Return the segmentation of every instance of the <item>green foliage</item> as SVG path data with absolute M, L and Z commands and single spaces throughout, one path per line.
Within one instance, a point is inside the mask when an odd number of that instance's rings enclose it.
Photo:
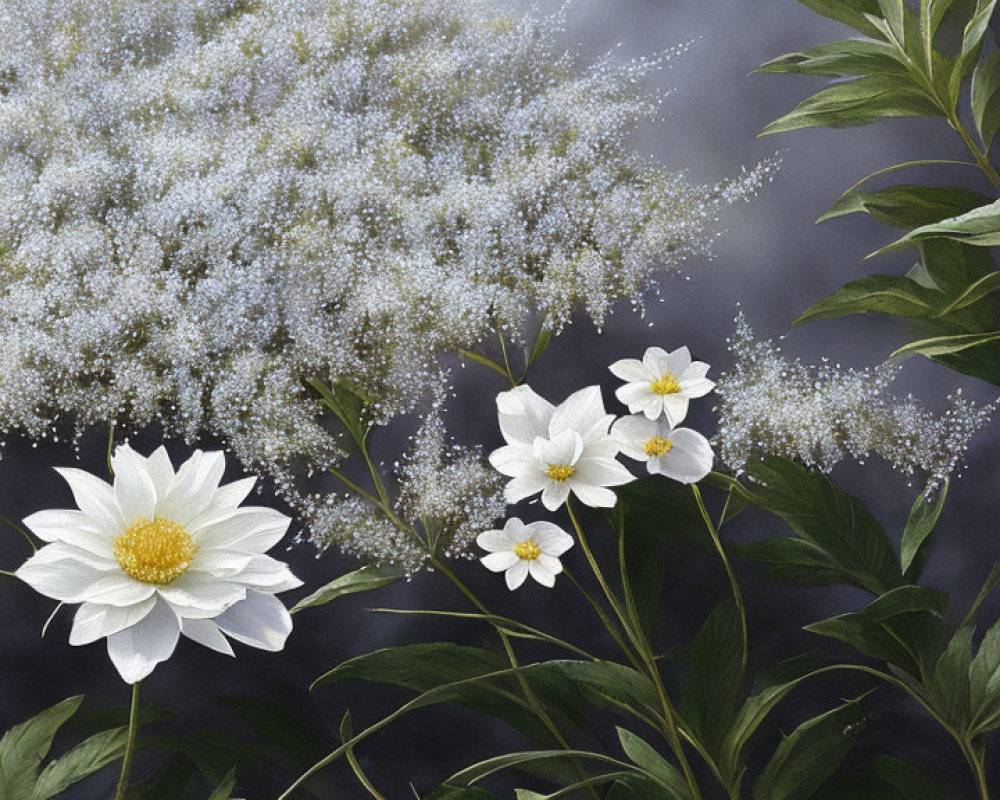
M 948 492 L 949 485 L 946 481 L 943 486 L 929 499 L 924 492 L 918 496 L 912 508 L 902 537 L 900 557 L 902 568 L 907 579 L 915 579 L 919 577 L 929 546 L 928 539 L 933 532 L 942 511 Z
M 292 614 L 307 608 L 325 604 L 343 595 L 373 590 L 389 584 L 403 577 L 405 573 L 399 566 L 391 565 L 387 566 L 367 566 L 338 577 L 301 600 L 291 610 Z

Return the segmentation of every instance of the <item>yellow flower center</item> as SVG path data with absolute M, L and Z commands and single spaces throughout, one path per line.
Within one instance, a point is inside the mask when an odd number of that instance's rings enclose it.
M 650 384 L 651 391 L 657 395 L 664 395 L 678 393 L 680 392 L 679 382 L 675 376 L 668 372 L 661 377 Z
M 563 482 L 569 478 L 574 474 L 575 470 L 574 466 L 563 464 L 549 465 L 546 471 L 546 475 L 553 480 L 559 482 Z
M 141 517 L 114 540 L 113 549 L 114 557 L 125 573 L 142 582 L 159 585 L 169 584 L 183 574 L 191 567 L 198 548 L 189 533 L 179 524 L 162 518 L 147 519 Z
M 528 540 L 520 542 L 514 546 L 513 551 L 520 559 L 527 560 L 533 560 L 538 558 L 541 553 L 539 546 L 533 541 Z
M 654 437 L 647 440 L 644 444 L 644 450 L 647 456 L 651 457 L 664 455 L 670 451 L 673 447 L 672 441 L 666 438 L 658 437 Z

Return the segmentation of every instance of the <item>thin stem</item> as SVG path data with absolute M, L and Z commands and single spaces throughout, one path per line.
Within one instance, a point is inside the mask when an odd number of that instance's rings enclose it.
M 355 776 L 375 800 L 387 800 L 374 786 L 361 767 L 354 753 L 353 748 L 348 748 L 345 752 L 345 756 Z
M 115 795 L 115 800 L 125 800 L 132 764 L 138 727 L 138 715 L 141 681 L 137 681 L 132 686 L 131 703 L 129 717 L 129 725 L 121 772 Z
M 37 552 L 38 548 L 29 532 L 23 527 L 4 516 L 0 515 L 0 524 L 4 524 L 10 527 L 19 533 L 25 540 L 31 548 L 32 550 Z
M 114 475 L 114 469 L 112 463 L 112 454 L 114 442 L 115 424 L 114 420 L 112 420 L 109 425 L 108 437 L 106 451 L 106 462 L 109 473 L 113 478 Z
M 0 570 L 0 574 L 14 578 L 18 577 L 14 574 L 16 573 L 5 570 Z
M 742 642 L 741 661 L 741 667 L 745 670 L 748 658 L 748 631 L 746 610 L 741 590 L 730 562 L 721 543 L 717 530 L 712 521 L 705 504 L 699 488 L 696 484 L 691 484 L 692 491 L 708 532 L 723 563 L 728 577 L 740 617 Z
M 578 590 L 589 603 L 610 635 L 635 668 L 641 672 L 643 666 L 633 651 L 625 641 L 616 627 L 598 603 L 575 577 L 571 573 L 564 565 L 563 573 L 567 578 Z
M 506 374 L 512 386 L 517 388 L 518 384 L 518 380 L 514 377 L 507 351 L 506 344 L 502 332 L 498 330 L 498 337 Z
M 675 711 L 667 693 L 654 657 L 648 644 L 640 633 L 633 629 L 624 613 L 615 599 L 590 547 L 585 534 L 574 513 L 568 499 L 565 506 L 589 565 L 608 601 L 618 618 L 628 637 L 644 662 L 648 676 L 654 684 L 664 713 L 665 725 L 664 732 L 672 751 L 680 766 L 691 793 L 693 800 L 701 800 L 702 795 L 681 743 Z
M 960 746 L 974 774 L 979 792 L 980 800 L 989 800 L 989 790 L 986 778 L 986 770 L 983 761 L 972 742 L 968 737 L 957 737 Z

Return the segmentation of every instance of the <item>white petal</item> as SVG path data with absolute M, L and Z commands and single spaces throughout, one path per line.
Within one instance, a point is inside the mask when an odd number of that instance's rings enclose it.
M 618 445 L 621 451 L 630 458 L 640 461 L 646 461 L 648 457 L 644 449 L 645 442 L 658 435 L 658 424 L 641 413 L 620 418 L 611 428 L 611 436 Z
M 303 582 L 296 577 L 285 563 L 266 555 L 255 555 L 249 565 L 231 580 L 234 582 L 249 587 L 258 588 L 274 594 L 300 587 Z
M 649 403 L 650 399 L 656 399 L 659 397 L 653 393 L 649 383 L 630 383 L 620 387 L 616 391 L 616 396 L 622 404 L 626 405 L 629 409 L 630 413 L 640 413 L 643 408 Z
M 630 358 L 620 360 L 612 364 L 609 368 L 614 375 L 622 380 L 627 382 L 650 383 L 660 377 L 660 375 L 653 375 L 644 365 L 642 361 Z
M 707 372 L 710 368 L 709 364 L 699 361 L 693 361 L 680 377 L 679 382 L 706 377 Z
M 555 581 L 555 575 L 549 571 L 543 566 L 537 558 L 528 562 L 529 573 L 538 583 L 549 588 L 553 588 Z
M 146 460 L 146 469 L 152 480 L 158 497 L 164 497 L 171 487 L 175 474 L 168 454 L 164 446 L 160 446 Z
M 580 434 L 574 430 L 566 430 L 549 439 L 536 438 L 533 445 L 533 452 L 535 459 L 543 465 L 574 465 L 583 453 L 584 443 Z
M 255 555 L 248 553 L 243 553 L 220 549 L 200 549 L 197 553 L 191 568 L 192 572 L 204 573 L 215 578 L 225 578 L 237 575 L 248 566 Z
M 70 487 L 77 505 L 84 514 L 91 519 L 100 530 L 115 537 L 124 531 L 124 523 L 112 486 L 83 470 L 72 468 L 57 468 L 56 471 L 66 480 Z
M 200 644 L 218 652 L 231 656 L 235 655 L 231 645 L 213 621 L 205 619 L 194 619 L 182 618 L 180 623 L 182 635 Z
M 663 412 L 671 426 L 675 427 L 685 418 L 688 410 L 689 402 L 688 397 L 679 393 L 665 395 L 662 400 Z
M 88 599 L 85 594 L 89 588 L 104 577 L 107 573 L 71 559 L 52 560 L 46 551 L 54 545 L 48 545 L 40 550 L 21 566 L 15 574 L 38 592 L 50 598 L 69 603 L 76 603 Z
M 152 584 L 148 584 L 134 579 L 122 572 L 104 575 L 81 592 L 78 600 L 73 602 L 86 601 L 122 607 L 132 605 L 143 601 L 154 594 L 156 587 Z
M 514 477 L 538 470 L 537 460 L 531 451 L 522 446 L 507 446 L 499 447 L 489 455 L 489 462 L 498 472 L 509 477 Z
M 565 431 L 575 431 L 586 439 L 594 433 L 606 433 L 610 421 L 606 412 L 599 386 L 590 386 L 573 393 L 557 407 L 549 424 L 548 438 L 553 439 Z
M 536 474 L 516 477 L 507 483 L 504 489 L 504 498 L 508 504 L 514 504 L 525 498 L 544 490 L 552 482 L 539 470 Z
M 271 595 L 250 589 L 247 594 L 247 598 L 228 609 L 214 621 L 225 634 L 245 644 L 269 651 L 280 651 L 292 629 L 292 621 L 290 615 L 281 602 Z
M 132 684 L 147 677 L 157 664 L 169 658 L 175 648 L 179 635 L 180 627 L 178 618 L 164 601 L 159 601 L 149 613 L 138 623 L 108 637 L 108 654 L 122 678 L 128 683 Z
M 502 572 L 508 570 L 521 560 L 513 551 L 492 552 L 480 560 L 484 567 L 493 572 Z
M 558 556 L 567 551 L 574 543 L 574 538 L 556 525 L 546 521 L 538 521 L 531 524 L 527 527 L 532 539 L 539 547 L 542 553 L 554 556 Z
M 206 452 L 196 451 L 178 470 L 172 486 L 166 497 L 160 499 L 156 508 L 156 515 L 185 526 L 209 505 L 223 475 L 225 468 L 224 454 L 220 451 Z
M 566 502 L 569 495 L 570 489 L 569 481 L 565 481 L 560 483 L 550 482 L 543 491 L 541 498 L 543 505 L 550 511 L 555 511 Z
M 690 398 L 700 398 L 712 391 L 715 385 L 713 381 L 703 378 L 682 379 L 679 383 L 682 394 Z
M 168 584 L 157 587 L 157 593 L 170 604 L 213 612 L 213 616 L 221 613 L 226 609 L 245 598 L 247 590 L 244 586 L 189 571 Z
M 214 492 L 208 506 L 188 522 L 185 527 L 189 532 L 193 533 L 204 526 L 218 521 L 230 515 L 247 497 L 258 479 L 253 476 L 223 485 Z
M 553 405 L 539 396 L 529 387 L 525 385 L 497 395 L 497 403 L 500 428 L 505 440 L 510 444 L 530 445 L 535 437 L 547 435 L 550 420 L 554 411 Z
M 489 552 L 496 552 L 512 549 L 516 542 L 511 534 L 506 530 L 492 530 L 484 532 L 477 537 L 476 541 L 478 546 Z
M 118 447 L 112 459 L 112 466 L 114 470 L 114 491 L 126 528 L 138 519 L 152 520 L 155 515 L 157 496 L 153 481 L 146 468 L 146 460 L 126 444 Z
M 631 482 L 636 478 L 619 462 L 613 459 L 599 458 L 583 458 L 577 464 L 574 473 L 569 482 L 573 484 L 585 484 L 593 486 L 616 486 Z
M 572 487 L 573 492 L 579 499 L 583 503 L 591 507 L 613 507 L 617 501 L 617 497 L 614 492 L 609 489 L 582 484 L 577 484 Z
M 156 598 L 152 596 L 143 601 L 129 606 L 121 607 L 85 602 L 77 609 L 69 639 L 70 645 L 84 645 L 118 632 L 137 623 L 147 615 L 156 604 Z
M 528 562 L 520 559 L 505 573 L 505 579 L 509 590 L 513 591 L 523 584 L 529 572 Z
M 245 506 L 235 510 L 229 518 L 204 527 L 191 534 L 197 545 L 204 548 L 225 548 L 247 553 L 262 553 L 274 546 L 284 535 L 291 521 L 290 518 L 273 509 L 254 506 Z
M 706 438 L 694 430 L 682 428 L 674 431 L 671 436 L 674 447 L 663 456 L 650 460 L 648 467 L 651 473 L 657 473 L 686 484 L 694 483 L 705 477 L 711 470 L 715 456 Z
M 679 378 L 688 369 L 691 364 L 691 356 L 689 350 L 685 345 L 671 352 L 668 356 L 666 370 L 676 378 Z
M 100 530 L 93 520 L 80 511 L 72 510 L 53 509 L 41 511 L 31 515 L 23 520 L 24 524 L 44 542 L 62 542 L 108 558 L 113 558 L 113 537 Z
M 538 563 L 554 576 L 561 573 L 563 569 L 561 562 L 557 557 L 543 553 L 536 558 Z
M 658 347 L 650 347 L 646 351 L 643 357 L 642 362 L 646 369 L 658 379 L 662 377 L 665 373 L 669 371 L 670 357 L 666 351 Z
M 99 555 L 87 550 L 62 542 L 53 542 L 41 548 L 33 557 L 36 565 L 46 564 L 66 560 L 76 562 L 104 573 L 112 572 L 120 572 L 120 567 L 112 555 Z

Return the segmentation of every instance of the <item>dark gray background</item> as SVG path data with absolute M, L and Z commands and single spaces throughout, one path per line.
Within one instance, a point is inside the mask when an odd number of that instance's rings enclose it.
M 591 57 L 620 43 L 623 59 L 694 39 L 694 45 L 654 82 L 672 90 L 660 122 L 647 124 L 636 135 L 637 147 L 699 182 L 714 182 L 779 150 L 784 163 L 778 178 L 754 201 L 727 213 L 714 259 L 692 259 L 684 277 L 668 276 L 644 320 L 622 306 L 600 337 L 585 320 L 554 344 L 530 382 L 554 402 L 586 384 L 601 383 L 609 407 L 617 410 L 607 364 L 656 344 L 670 349 L 685 343 L 718 374 L 730 364 L 725 344 L 739 302 L 760 336 L 781 336 L 801 310 L 847 281 L 874 272 L 904 272 L 914 257 L 906 251 L 861 265 L 861 257 L 889 240 L 892 232 L 866 219 L 841 219 L 815 227 L 812 222 L 850 183 L 878 168 L 917 157 L 965 157 L 960 139 L 941 120 L 901 120 L 853 130 L 810 130 L 756 140 L 757 131 L 824 83 L 821 78 L 747 75 L 763 62 L 782 53 L 849 35 L 848 30 L 789 0 L 578 0 L 571 9 L 567 40 Z M 212 703 L 217 695 L 240 694 L 287 704 L 310 717 L 332 748 L 341 714 L 350 706 L 359 726 L 399 700 L 397 693 L 355 685 L 305 692 L 311 680 L 346 657 L 389 645 L 445 637 L 473 643 L 493 642 L 488 630 L 439 626 L 366 612 L 373 605 L 462 609 L 464 605 L 444 579 L 426 574 L 375 595 L 354 596 L 296 616 L 297 627 L 283 653 L 271 656 L 238 645 L 235 662 L 186 641 L 147 681 L 146 698 L 186 709 L 182 726 L 232 721 Z M 71 694 L 86 693 L 89 707 L 126 703 L 128 695 L 100 644 L 74 649 L 67 642 L 72 611 L 62 610 L 42 640 L 38 635 L 53 603 L 8 578 L 0 584 L 4 613 L 0 662 L 0 728 L 4 728 Z M 410 782 L 423 792 L 464 764 L 518 745 L 502 726 L 460 711 L 421 712 L 358 750 L 375 784 L 390 798 L 412 797 Z M 941 523 L 942 537 L 924 580 L 953 594 L 951 617 L 960 619 L 1000 551 L 995 520 L 1000 510 L 996 425 L 980 433 L 968 455 L 968 475 L 956 483 Z M 766 664 L 822 642 L 797 630 L 811 620 L 858 608 L 865 597 L 852 591 L 772 587 L 752 564 L 737 566 L 750 602 L 757 664 Z M 868 727 L 879 743 L 926 766 L 960 799 L 973 793 L 957 747 L 911 708 L 883 690 Z M 50 468 L 76 461 L 70 447 L 12 439 L 0 464 L 0 514 L 19 519 L 41 508 L 71 506 L 70 492 Z M 849 366 L 868 366 L 882 361 L 907 335 L 897 323 L 887 319 L 851 318 L 810 324 L 788 336 L 786 350 L 813 362 L 825 354 Z M 582 641 L 594 642 L 594 628 L 564 580 L 551 592 L 532 584 L 509 596 L 501 580 L 471 562 L 460 571 L 498 611 Z M 726 590 L 717 563 L 697 552 L 674 547 L 666 602 L 667 648 L 683 641 Z M 492 397 L 504 387 L 496 375 L 471 365 L 455 371 L 457 395 L 447 418 L 459 439 L 492 448 L 500 444 Z M 861 471 L 845 463 L 833 475 L 863 498 L 896 539 L 917 490 L 880 463 Z M 957 384 L 978 400 L 993 399 L 996 390 L 927 363 L 912 361 L 898 383 L 899 393 L 912 392 L 936 409 Z M 331 552 L 317 560 L 311 546 L 301 545 L 286 554 L 309 590 L 358 565 Z M 784 704 L 783 730 L 845 696 L 851 687 L 806 687 Z M 971 170 L 957 174 L 940 168 L 902 176 L 907 182 L 960 182 L 987 191 Z M 365 797 L 342 763 L 328 771 L 328 798 Z M 27 555 L 22 541 L 11 532 L 0 539 L 0 567 L 13 570 Z M 85 439 L 81 467 L 103 471 L 103 431 Z M 737 535 L 785 534 L 773 520 L 748 515 Z M 241 787 L 249 798 L 274 796 L 274 787 L 259 775 Z M 691 424 L 708 434 L 714 425 L 707 400 L 692 413 Z M 76 797 L 107 795 L 110 777 L 89 782 Z M 376 437 L 388 459 L 398 438 L 394 432 Z M 147 452 L 159 443 L 154 431 L 136 442 Z M 176 463 L 189 452 L 182 443 L 168 443 Z M 602 746 L 614 751 L 613 738 L 601 734 Z M 137 777 L 151 765 L 140 760 Z M 240 477 L 233 464 L 226 479 Z

